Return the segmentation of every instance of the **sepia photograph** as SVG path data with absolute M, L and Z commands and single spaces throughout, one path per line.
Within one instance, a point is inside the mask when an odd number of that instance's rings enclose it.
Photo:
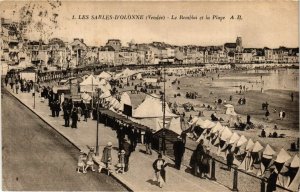
M 1 191 L 138 191 L 261 192 L 300 192 L 299 116 L 299 1 L 293 1 L 156 1 L 132 0 L 128 1 L 76 0 L 1 0 L 0 6 L 1 138 Z

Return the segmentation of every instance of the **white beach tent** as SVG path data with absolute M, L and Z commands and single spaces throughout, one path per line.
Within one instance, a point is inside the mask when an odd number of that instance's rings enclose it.
M 243 135 L 241 135 L 241 136 L 234 146 L 233 147 L 233 151 L 235 155 L 234 158 L 234 162 L 233 162 L 234 164 L 239 166 L 242 162 L 244 157 L 244 155 L 246 152 L 245 148 L 246 150 L 247 141 L 248 141 L 246 137 Z
M 82 80 L 84 81 L 80 83 L 80 92 L 96 92 L 97 89 L 100 83 L 97 78 L 96 78 L 92 75 L 88 76 L 85 80 Z
M 265 148 L 259 143 L 261 142 L 256 141 L 254 145 L 252 150 L 251 155 L 250 167 L 248 171 L 251 172 L 255 173 L 256 175 L 260 175 L 262 174 L 261 172 L 261 168 L 262 150 Z
M 162 103 L 160 100 L 159 96 L 152 94 L 152 96 L 146 96 L 145 100 L 134 110 L 133 115 L 134 118 L 152 118 L 163 117 L 163 110 Z M 173 114 L 167 104 L 165 104 L 165 117 L 177 117 L 177 115 Z
M 230 104 L 225 104 L 227 105 L 223 105 L 227 108 L 225 114 L 230 115 L 236 116 L 237 115 L 234 109 L 234 106 Z
M 290 165 L 290 170 L 294 172 L 292 173 L 296 172 L 295 176 L 290 178 L 290 183 L 288 187 L 288 189 L 289 189 L 293 191 L 297 191 L 299 189 L 300 181 L 300 160 L 298 156 L 299 155 L 295 155 Z
M 269 169 L 273 163 L 273 157 L 276 153 L 271 147 L 269 144 L 267 144 L 262 154 L 262 158 L 260 167 L 261 173 L 257 172 L 259 173 L 257 175 L 259 176 L 265 173 L 265 171 Z
M 198 120 L 196 123 L 197 126 L 198 124 L 201 128 L 205 129 L 209 129 L 213 128 L 216 124 L 213 122 L 209 120 L 201 121 Z
M 142 78 L 142 74 L 140 73 L 138 73 L 136 77 L 137 79 L 141 80 Z
M 146 96 L 145 100 L 133 111 L 133 118 L 136 118 L 140 124 L 147 126 L 157 131 L 163 128 L 163 106 L 161 101 L 160 100 L 159 96 L 153 94 L 150 96 Z M 165 108 L 165 127 L 167 126 L 169 121 L 174 117 L 177 117 L 177 115 L 172 113 L 170 109 L 166 103 Z
M 112 78 L 112 75 L 107 72 L 103 71 L 96 77 L 100 79 L 104 79 L 108 80 Z
M 287 162 L 290 158 L 291 160 L 291 156 L 282 148 L 279 153 L 278 153 L 274 163 L 276 167 L 277 172 L 279 173 L 281 170 L 285 162 Z
M 131 102 L 130 95 L 129 97 L 128 93 L 124 92 L 125 93 L 122 93 L 120 101 L 121 107 L 122 112 L 124 109 L 124 104 L 132 106 L 130 105 L 132 105 Z
M 254 143 L 251 138 L 248 141 L 248 142 L 245 149 L 246 153 L 246 154 L 242 162 L 239 166 L 238 169 L 241 169 L 246 171 L 250 168 L 251 158 L 251 152 L 254 146 Z
M 222 157 L 225 158 L 226 158 L 226 149 L 228 145 L 227 141 L 228 141 L 233 134 L 231 130 L 227 127 L 225 127 L 223 131 L 220 134 L 220 144 L 218 150 L 217 155 Z
M 173 117 L 170 122 L 169 125 L 168 129 L 178 134 L 179 135 L 181 135 L 182 131 L 181 123 L 180 118 L 181 117 Z

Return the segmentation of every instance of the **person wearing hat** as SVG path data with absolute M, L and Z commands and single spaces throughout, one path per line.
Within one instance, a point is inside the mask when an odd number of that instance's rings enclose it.
M 79 154 L 77 169 L 77 173 L 80 173 L 80 168 L 82 168 L 82 172 L 85 173 L 86 173 L 85 168 L 85 163 L 86 157 L 84 152 L 82 151 L 80 151 L 80 156 Z
M 176 143 L 175 141 L 173 146 L 175 161 L 175 168 L 179 170 L 180 170 L 182 159 L 183 156 L 185 151 L 185 145 L 181 137 L 179 136 L 178 135 L 177 139 Z
M 122 144 L 122 148 L 125 152 L 125 170 L 123 171 L 127 172 L 129 168 L 129 158 L 131 154 L 132 150 L 131 146 L 126 138 L 124 138 L 124 140 Z
M 91 167 L 93 172 L 95 171 L 94 167 L 94 163 L 93 159 L 95 156 L 95 151 L 94 147 L 90 147 L 90 150 L 87 156 L 87 160 L 85 169 L 85 173 L 89 167 Z
M 106 146 L 103 150 L 103 152 L 100 165 L 99 166 L 98 172 L 100 173 L 102 169 L 103 168 L 107 169 L 108 173 L 108 175 L 110 174 L 111 170 L 110 171 L 110 167 L 112 160 L 111 151 L 112 147 L 112 143 L 110 142 L 108 142 Z
M 118 154 L 119 161 L 118 161 L 116 173 L 119 173 L 121 171 L 124 175 L 125 163 L 125 151 L 123 150 L 121 150 Z

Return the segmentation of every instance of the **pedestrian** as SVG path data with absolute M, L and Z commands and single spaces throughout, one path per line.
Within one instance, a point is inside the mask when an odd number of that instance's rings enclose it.
M 261 133 L 261 137 L 264 137 L 262 138 L 266 137 L 266 133 L 264 129 L 262 129 Z
M 85 173 L 90 166 L 93 172 L 95 171 L 94 167 L 94 163 L 93 159 L 95 156 L 95 152 L 93 151 L 95 151 L 94 147 L 90 147 L 89 154 L 88 152 L 86 164 L 85 171 Z
M 271 167 L 270 170 L 271 173 L 268 179 L 267 180 L 267 185 L 266 192 L 271 192 L 276 191 L 276 184 L 278 175 L 275 170 L 275 167 Z
M 166 180 L 166 174 L 165 167 L 168 165 L 164 159 L 163 159 L 161 154 L 158 154 L 158 159 L 157 159 L 153 162 L 153 166 L 152 164 L 155 174 L 156 181 L 157 181 L 160 188 L 162 188 Z
M 227 156 L 226 155 L 227 167 L 228 171 L 231 171 L 231 168 L 233 164 L 234 158 L 234 154 L 232 150 L 229 150 Z
M 124 140 L 122 144 L 122 148 L 125 152 L 125 167 L 124 171 L 127 172 L 129 169 L 129 160 L 132 150 L 131 146 L 128 142 L 126 138 L 124 138 Z
M 78 114 L 76 108 L 74 107 L 71 114 L 72 123 L 71 127 L 73 128 L 77 128 Z
M 61 111 L 60 104 L 59 100 L 56 100 L 55 103 L 55 116 L 58 117 L 59 117 L 59 112 Z
M 279 116 L 280 120 L 283 120 L 283 113 L 282 109 L 279 113 Z
M 193 153 L 190 160 L 190 165 L 192 169 L 192 172 L 194 176 L 198 176 L 198 172 L 201 165 L 201 162 L 204 151 L 204 149 L 203 145 L 204 141 L 201 139 L 196 149 Z
M 148 127 L 147 130 L 145 132 L 144 140 L 146 148 L 146 154 L 152 155 L 152 151 L 151 147 L 153 138 L 153 135 L 150 129 Z
M 251 121 L 251 117 L 248 113 L 247 116 L 247 124 L 251 125 L 252 124 Z
M 283 119 L 285 119 L 286 115 L 285 111 L 283 111 L 282 114 Z
M 117 136 L 119 148 L 120 150 L 122 148 L 124 139 L 125 137 L 124 129 L 122 125 L 119 124 L 119 129 L 117 129 Z
M 64 110 L 64 117 L 65 123 L 65 127 L 69 127 L 70 121 L 70 115 L 68 110 Z
M 116 173 L 120 173 L 120 171 L 123 175 L 125 173 L 124 168 L 125 170 L 125 152 L 126 151 L 122 150 L 118 153 L 118 159 L 119 159 L 118 161 Z
M 206 178 L 204 177 L 208 178 L 207 174 L 209 173 L 210 165 L 209 166 L 210 162 L 210 149 L 211 148 L 208 147 L 204 148 L 204 152 L 201 160 L 201 165 L 199 169 L 200 173 L 200 178 Z
M 230 101 L 232 101 L 232 95 L 230 95 L 229 100 Z
M 15 87 L 16 89 L 16 94 L 18 94 L 19 87 L 19 83 L 17 83 Z
M 80 154 L 78 160 L 77 169 L 77 173 L 80 173 L 80 169 L 82 169 L 82 172 L 85 173 L 86 173 L 85 168 L 86 155 L 85 154 L 83 151 L 80 151 Z
M 55 111 L 56 102 L 53 100 L 52 102 L 51 100 L 50 106 L 51 114 L 52 112 L 52 117 L 55 117 L 55 113 L 56 109 Z
M 291 98 L 292 102 L 294 99 L 294 95 L 295 94 L 291 93 Z
M 103 152 L 100 165 L 99 166 L 98 172 L 100 173 L 102 169 L 103 168 L 107 169 L 108 175 L 109 175 L 111 171 L 110 166 L 111 168 L 112 158 L 111 152 L 112 148 L 112 143 L 110 142 L 108 142 L 106 146 L 103 150 Z
M 185 144 L 180 136 L 178 136 L 176 141 L 173 146 L 175 161 L 175 168 L 179 170 L 180 170 L 182 160 L 185 150 Z
M 265 114 L 266 121 L 267 120 L 269 120 L 269 118 L 268 118 L 270 114 L 268 110 L 267 110 Z

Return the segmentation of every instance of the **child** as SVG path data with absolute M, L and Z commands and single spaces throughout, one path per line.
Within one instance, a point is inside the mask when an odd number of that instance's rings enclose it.
M 166 177 L 165 167 L 168 165 L 162 157 L 162 156 L 160 153 L 158 156 L 158 159 L 155 160 L 153 164 L 153 168 L 155 173 L 156 180 L 158 181 L 160 189 L 161 188 L 162 188 L 166 180 L 165 175 Z
M 84 171 L 86 172 L 86 170 L 90 167 L 91 167 L 93 172 L 95 171 L 94 166 L 93 157 L 95 156 L 94 147 L 91 147 L 89 152 L 87 156 L 87 159 L 86 166 Z
M 82 168 L 82 172 L 85 173 L 86 173 L 85 168 L 85 163 L 86 157 L 84 152 L 82 151 L 80 151 L 80 156 L 79 154 L 77 169 L 77 173 L 80 173 L 80 168 Z
M 122 151 L 118 153 L 119 163 L 117 164 L 117 168 L 116 173 L 122 172 L 120 173 L 124 174 L 125 164 L 125 152 L 124 150 L 120 150 Z

